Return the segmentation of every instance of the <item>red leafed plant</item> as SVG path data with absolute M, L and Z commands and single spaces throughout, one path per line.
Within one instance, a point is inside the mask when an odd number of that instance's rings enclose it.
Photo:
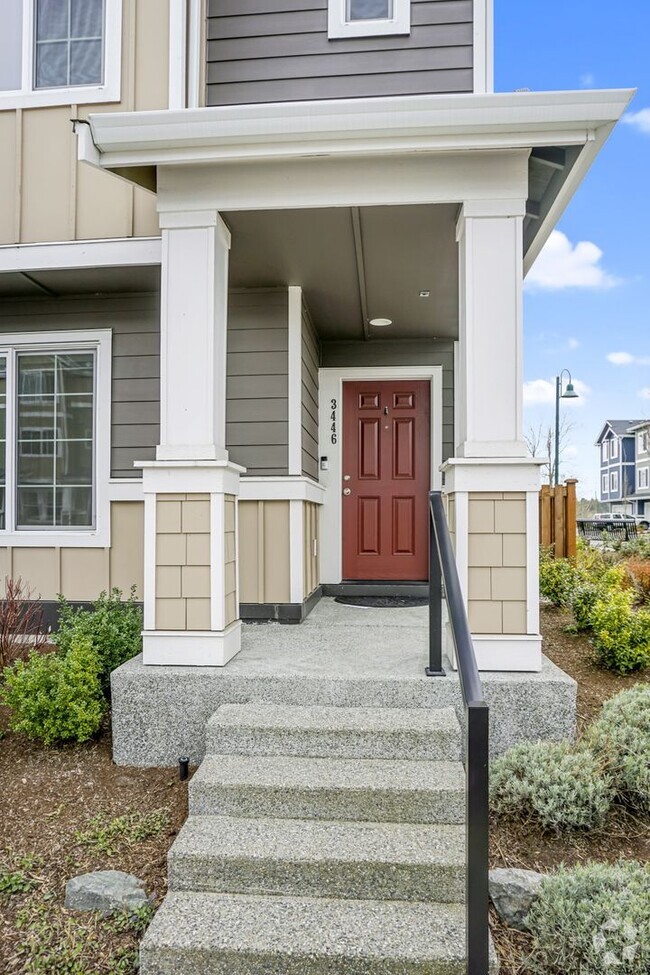
M 4 594 L 0 600 L 0 672 L 19 659 L 24 659 L 30 650 L 34 649 L 40 651 L 47 645 L 49 638 L 43 623 L 43 610 L 40 600 L 20 577 L 13 579 L 6 577 Z
M 636 559 L 632 559 L 627 562 L 627 569 L 633 585 L 641 599 L 645 602 L 650 602 L 650 560 Z

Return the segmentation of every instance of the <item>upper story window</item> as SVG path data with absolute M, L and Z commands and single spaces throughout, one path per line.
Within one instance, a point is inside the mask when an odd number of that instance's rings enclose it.
M 610 452 L 610 456 L 613 460 L 618 457 L 618 439 L 615 438 L 611 440 Z
M 122 11 L 122 0 L 4 0 L 0 7 L 0 109 L 7 108 L 116 101 L 120 98 L 120 62 Z
M 609 456 L 608 449 L 608 440 L 604 440 L 601 446 L 601 457 L 603 461 L 607 461 Z
M 650 470 L 646 467 L 638 470 L 637 479 L 637 485 L 639 489 L 648 489 L 650 482 Z
M 609 493 L 609 480 L 607 474 L 603 474 L 601 480 L 601 495 L 605 495 Z
M 333 38 L 358 37 L 380 35 L 401 35 L 410 33 L 410 12 L 411 0 L 328 0 L 328 37 Z
M 618 492 L 619 488 L 619 478 L 618 471 L 612 471 L 610 475 L 610 493 L 614 493 Z
M 648 451 L 649 442 L 650 434 L 648 430 L 644 430 L 637 434 L 637 445 L 638 451 L 644 453 Z

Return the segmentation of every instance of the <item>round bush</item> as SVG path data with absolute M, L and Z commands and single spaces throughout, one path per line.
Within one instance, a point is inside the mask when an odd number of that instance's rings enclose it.
M 623 591 L 612 591 L 595 602 L 590 616 L 593 635 L 593 642 L 598 661 L 605 667 L 621 674 L 625 674 L 642 669 L 650 664 L 650 612 L 633 610 L 634 594 L 630 589 Z
M 584 743 L 595 753 L 610 775 L 618 798 L 640 812 L 650 816 L 650 686 L 639 686 L 622 692 L 605 703 L 598 718 L 585 732 Z
M 559 607 L 564 607 L 568 604 L 577 581 L 576 574 L 576 568 L 573 562 L 567 559 L 552 558 L 543 550 L 540 559 L 539 573 L 540 583 L 540 594 Z
M 46 744 L 74 740 L 81 742 L 88 740 L 99 730 L 106 706 L 100 682 L 101 667 L 97 654 L 88 639 L 78 639 L 69 648 L 66 654 L 57 653 L 43 654 L 32 652 L 26 661 L 19 661 L 4 671 L 5 684 L 0 693 L 0 697 L 11 710 L 10 725 L 13 730 Z
M 568 744 L 553 742 L 524 742 L 512 748 L 492 764 L 490 793 L 492 810 L 499 815 L 521 819 L 534 818 L 544 827 L 558 831 L 593 827 L 601 823 L 610 808 L 612 792 L 609 780 L 603 773 L 598 760 L 587 750 L 573 751 Z
M 650 965 L 650 868 L 634 862 L 621 862 L 613 865 L 595 863 L 559 871 L 543 880 L 539 896 L 528 915 L 527 924 L 532 934 L 533 946 L 524 970 L 537 975 L 601 975 L 609 971 L 622 975 L 648 975 Z

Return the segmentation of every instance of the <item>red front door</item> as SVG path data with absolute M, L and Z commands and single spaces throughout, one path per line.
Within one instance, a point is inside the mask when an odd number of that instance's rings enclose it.
M 420 581 L 428 579 L 428 531 L 427 508 L 430 476 L 430 384 L 426 381 L 389 381 L 385 382 L 345 382 L 343 389 L 343 478 L 342 482 L 343 528 L 343 578 L 350 580 Z

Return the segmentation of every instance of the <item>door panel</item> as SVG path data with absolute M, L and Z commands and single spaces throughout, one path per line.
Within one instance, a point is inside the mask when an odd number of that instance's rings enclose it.
M 419 581 L 428 579 L 428 494 L 430 483 L 430 385 L 428 381 L 344 382 L 343 391 L 343 577 L 352 580 Z

